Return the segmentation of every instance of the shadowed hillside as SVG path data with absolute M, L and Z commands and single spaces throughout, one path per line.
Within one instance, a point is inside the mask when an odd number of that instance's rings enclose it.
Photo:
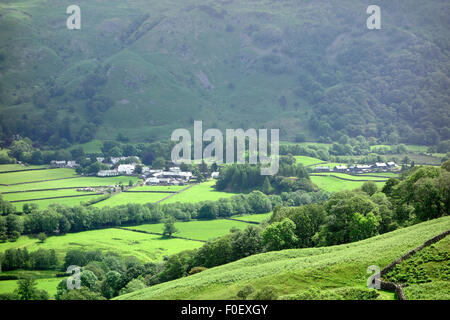
M 20 0 L 0 3 L 0 74 L 1 135 L 5 137 L 17 132 L 45 144 L 54 146 L 88 141 L 93 138 L 108 139 L 122 133 L 134 140 L 168 139 L 173 128 L 191 127 L 194 119 L 204 120 L 204 126 L 221 128 L 264 127 L 281 128 L 281 139 L 292 139 L 301 131 L 310 139 L 329 138 L 334 139 L 342 134 L 400 140 L 404 142 L 432 144 L 450 138 L 449 75 L 449 22 L 450 6 L 447 1 L 397 1 L 381 2 L 382 30 L 367 30 L 366 25 L 368 1 L 340 1 L 226 0 L 216 1 L 134 0 L 81 0 L 77 2 L 81 9 L 81 30 L 69 30 L 65 27 L 67 16 L 65 12 L 71 1 Z

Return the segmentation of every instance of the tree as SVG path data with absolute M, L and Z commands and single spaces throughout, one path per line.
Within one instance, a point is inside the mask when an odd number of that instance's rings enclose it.
M 268 251 L 273 251 L 294 248 L 298 240 L 294 232 L 295 228 L 295 224 L 291 219 L 285 218 L 280 222 L 276 222 L 270 225 L 263 230 L 262 234 L 262 244 L 266 247 Z
M 59 298 L 59 300 L 107 300 L 100 293 L 94 292 L 85 287 L 81 287 L 80 289 L 72 290 L 70 290 L 62 294 Z
M 41 243 L 44 243 L 47 238 L 46 234 L 42 232 L 37 235 L 37 239 L 40 240 Z
M 119 295 L 121 295 L 129 293 L 142 289 L 146 288 L 146 286 L 143 280 L 138 278 L 137 279 L 133 279 L 129 282 L 127 284 L 124 288 L 121 289 Z
M 152 167 L 155 169 L 162 169 L 164 168 L 166 164 L 166 160 L 162 157 L 157 157 L 152 163 Z
M 6 218 L 6 224 L 8 237 L 13 239 L 17 239 L 23 231 L 23 223 L 19 216 L 18 216 L 14 214 L 9 214 Z
M 237 296 L 238 298 L 242 300 L 246 300 L 255 290 L 253 286 L 251 285 L 247 285 L 242 288 L 242 289 L 238 291 Z
M 178 231 L 175 226 L 175 219 L 172 217 L 168 217 L 170 218 L 167 218 L 164 224 L 164 227 L 163 236 L 167 237 L 171 237 L 173 233 L 179 232 Z
M 268 194 L 272 193 L 274 189 L 271 185 L 269 180 L 267 176 L 264 181 L 263 185 L 261 189 L 263 193 Z
M 278 296 L 277 292 L 276 294 L 276 289 L 272 286 L 265 286 L 260 290 L 256 292 L 254 296 L 254 300 L 277 300 Z
M 376 184 L 372 181 L 365 181 L 361 187 L 362 192 L 363 191 L 370 196 L 371 196 L 377 192 L 378 190 L 378 188 Z
M 17 289 L 13 292 L 18 295 L 20 300 L 48 300 L 49 296 L 46 292 L 42 290 L 38 290 L 36 287 L 37 284 L 35 279 L 28 275 L 26 275 L 17 281 Z

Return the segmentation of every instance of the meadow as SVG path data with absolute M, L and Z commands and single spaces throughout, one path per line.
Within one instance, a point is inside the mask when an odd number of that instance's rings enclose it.
M 311 181 L 319 187 L 319 188 L 329 192 L 336 192 L 346 190 L 351 190 L 356 189 L 361 187 L 365 183 L 362 181 L 347 181 L 343 180 L 330 176 L 323 175 L 325 176 L 310 176 Z M 379 189 L 383 187 L 385 182 L 375 182 Z M 363 180 L 368 180 L 367 178 Z
M 108 186 L 120 184 L 128 185 L 129 181 L 136 183 L 141 180 L 136 177 L 127 177 L 123 176 L 111 177 L 88 177 L 76 175 L 75 170 L 71 169 L 62 168 L 60 169 L 54 169 L 0 173 L 0 184 L 5 184 L 0 186 L 0 192 L 5 200 L 10 201 L 20 201 L 12 203 L 17 211 L 21 211 L 24 204 L 29 203 L 35 203 L 42 209 L 47 208 L 50 204 L 57 203 L 72 206 L 79 205 L 85 202 L 102 197 L 89 192 L 76 191 L 77 188 L 90 187 Z M 14 165 L 0 165 L 0 172 L 15 169 Z M 55 197 L 66 197 L 68 196 L 80 196 L 78 197 L 73 197 L 53 199 L 44 199 Z M 69 189 L 59 189 L 61 188 L 71 188 Z
M 11 203 L 19 213 L 21 212 L 24 204 L 30 204 L 32 203 L 38 205 L 38 209 L 44 209 L 48 208 L 51 204 L 58 204 L 65 205 L 70 207 L 81 205 L 86 202 L 96 200 L 94 199 L 99 199 L 103 196 L 99 195 L 89 195 L 91 196 L 74 197 L 53 199 L 37 200 L 18 202 Z
M 13 191 L 36 190 L 46 189 L 69 188 L 88 187 L 105 186 L 116 185 L 121 183 L 127 185 L 131 179 L 135 184 L 140 179 L 136 177 L 126 176 L 117 176 L 115 177 L 78 177 L 76 178 L 59 180 L 30 183 L 8 186 L 0 186 L 0 192 Z
M 37 283 L 36 287 L 37 289 L 44 290 L 48 292 L 50 296 L 52 299 L 57 292 L 57 287 L 59 283 L 63 278 L 39 278 L 41 279 L 36 279 L 36 283 Z M 17 280 L 2 280 L 4 281 L 0 281 L 0 294 L 13 292 L 17 287 Z
M 345 288 L 358 289 L 365 289 L 368 276 L 366 272 L 367 266 L 376 265 L 382 268 L 386 266 L 391 262 L 432 237 L 445 231 L 450 228 L 450 217 L 444 217 L 429 221 L 357 242 L 334 246 L 313 248 L 284 250 L 254 255 L 228 264 L 209 269 L 197 274 L 147 288 L 115 298 L 124 300 L 173 299 L 236 299 L 236 293 L 246 285 L 251 285 L 258 290 L 269 284 L 275 288 L 281 299 L 293 299 L 300 298 L 315 289 L 319 291 L 322 297 L 339 289 Z M 394 299 L 394 293 L 379 291 L 381 299 Z
M 174 196 L 164 201 L 163 203 L 186 202 L 192 203 L 204 201 L 215 201 L 224 198 L 230 197 L 237 194 L 233 193 L 216 191 L 213 187 L 215 184 L 215 180 L 210 180 L 205 182 L 204 182 L 194 186 L 187 190 L 177 194 Z
M 324 161 L 320 159 L 312 157 L 306 156 L 294 156 L 296 163 L 299 163 L 303 165 L 304 166 L 308 166 L 316 164 L 323 163 Z
M 158 261 L 162 260 L 163 256 L 167 256 L 185 250 L 194 249 L 202 246 L 201 242 L 173 238 L 169 239 L 156 235 L 135 232 L 121 229 L 111 228 L 107 229 L 95 230 L 68 234 L 60 236 L 49 236 L 44 243 L 40 243 L 39 240 L 31 238 L 27 236 L 22 236 L 15 242 L 8 242 L 0 244 L 0 252 L 13 248 L 26 248 L 31 252 L 41 248 L 48 249 L 54 249 L 59 259 L 63 259 L 68 250 L 76 249 L 109 251 L 114 252 L 122 256 L 134 256 L 143 262 Z
M 4 165 L 0 165 L 0 173 L 2 172 L 15 171 L 19 171 L 33 169 L 41 169 L 49 167 L 46 165 L 30 165 L 26 166 L 18 164 L 2 164 Z
M 173 194 L 169 193 L 157 193 L 135 192 L 123 192 L 116 194 L 105 200 L 92 205 L 95 207 L 99 207 L 100 208 L 109 206 L 110 207 L 131 203 L 138 204 L 153 203 Z
M 386 178 L 380 177 L 374 177 L 366 175 L 351 175 L 343 173 L 335 172 L 316 172 L 318 173 L 313 173 L 314 176 L 333 176 L 341 178 L 348 179 L 356 181 L 367 180 L 373 180 L 377 181 L 382 180 L 387 180 Z
M 72 177 L 76 177 L 77 175 L 73 169 L 63 168 L 56 169 L 38 170 L 32 171 L 10 172 L 0 174 L 0 184 L 14 184 L 34 181 L 38 181 L 54 179 L 58 179 Z
M 175 222 L 175 227 L 179 231 L 173 234 L 176 236 L 206 241 L 229 233 L 230 229 L 234 228 L 243 229 L 250 225 L 244 222 L 240 222 L 226 219 L 217 219 L 213 220 L 199 220 L 184 222 Z M 125 227 L 127 228 L 156 233 L 162 233 L 164 229 L 164 223 L 159 223 L 157 224 L 148 224 L 130 227 Z
M 272 212 L 268 212 L 270 213 L 257 214 L 241 215 L 236 215 L 231 217 L 231 218 L 241 220 L 243 221 L 256 222 L 260 223 L 270 218 L 272 214 Z
M 149 191 L 168 192 L 177 192 L 183 189 L 188 187 L 188 185 L 180 186 L 172 185 L 174 186 L 149 186 L 146 185 L 142 186 L 138 186 L 130 189 L 130 191 Z

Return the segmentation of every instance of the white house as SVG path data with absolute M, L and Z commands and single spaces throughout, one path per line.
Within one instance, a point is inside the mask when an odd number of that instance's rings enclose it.
M 135 165 L 133 164 L 122 164 L 118 166 L 117 170 L 120 174 L 124 174 L 129 175 L 133 174 L 135 167 Z
M 145 183 L 148 185 L 156 185 L 160 183 L 160 180 L 159 179 L 154 177 L 151 177 L 145 180 L 147 181 Z
M 62 161 L 52 160 L 50 163 L 52 167 L 58 168 L 62 168 L 66 166 L 66 161 Z
M 100 170 L 97 174 L 97 176 L 104 177 L 114 176 L 118 176 L 119 175 L 118 171 L 114 170 Z
M 75 168 L 77 165 L 76 161 L 67 161 L 66 167 L 73 168 Z

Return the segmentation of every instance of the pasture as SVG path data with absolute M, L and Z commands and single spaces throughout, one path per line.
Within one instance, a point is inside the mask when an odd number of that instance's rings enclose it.
M 450 229 L 450 217 L 443 217 L 353 243 L 326 247 L 284 250 L 255 255 L 227 264 L 209 269 L 197 274 L 136 291 L 116 298 L 125 300 L 174 299 L 236 299 L 236 293 L 246 285 L 251 285 L 257 290 L 269 284 L 273 286 L 282 299 L 303 299 L 307 293 L 311 298 L 312 288 L 320 292 L 322 299 L 339 289 L 366 289 L 366 281 L 369 276 L 366 272 L 367 266 L 376 265 L 382 268 L 386 266 L 391 262 L 432 237 Z M 394 299 L 394 293 L 379 291 L 379 299 Z
M 46 180 L 66 178 L 73 177 L 77 176 L 74 170 L 66 168 L 59 168 L 57 169 L 38 170 L 32 171 L 10 172 L 0 174 L 0 184 L 8 184 L 6 185 L 21 183 Z
M 20 202 L 16 202 L 12 203 L 18 212 L 22 212 L 23 205 L 27 203 L 30 204 L 32 203 L 38 205 L 38 209 L 44 209 L 48 207 L 53 204 L 59 204 L 69 206 L 76 206 L 81 205 L 86 202 L 103 197 L 100 195 L 91 195 L 87 196 L 75 197 L 62 198 L 52 199 L 36 200 Z
M 187 187 L 188 187 L 188 185 L 180 186 L 175 185 L 171 186 L 149 186 L 145 185 L 143 186 L 138 186 L 131 189 L 129 190 L 132 191 L 149 191 L 168 192 L 177 192 Z
M 312 157 L 306 156 L 294 156 L 295 159 L 297 164 L 299 163 L 303 165 L 304 166 L 308 166 L 316 164 L 323 163 L 324 161 L 320 159 Z
M 123 192 L 116 194 L 105 200 L 97 203 L 92 206 L 101 208 L 109 206 L 110 207 L 131 203 L 135 204 L 139 204 L 154 203 L 162 199 L 173 194 L 169 193 L 157 193 L 135 192 Z
M 44 243 L 40 243 L 37 239 L 30 238 L 27 236 L 22 236 L 15 242 L 8 242 L 0 244 L 0 252 L 4 252 L 6 249 L 15 248 L 26 248 L 31 252 L 40 248 L 49 249 L 54 249 L 59 259 L 63 259 L 67 251 L 73 249 L 111 251 L 123 256 L 134 256 L 143 262 L 158 261 L 162 260 L 163 256 L 167 256 L 184 250 L 188 250 L 197 248 L 201 246 L 201 242 L 173 238 L 169 239 L 156 235 L 147 234 L 113 228 L 108 229 L 94 230 L 68 234 L 60 236 L 50 236 Z
M 220 219 L 213 220 L 199 220 L 184 222 L 176 222 L 175 225 L 178 231 L 174 236 L 184 237 L 199 240 L 209 240 L 229 233 L 231 228 L 245 229 L 249 224 L 232 220 Z M 164 229 L 164 223 L 160 223 L 158 224 L 148 224 L 131 227 L 125 227 L 127 228 L 156 233 L 162 233 Z
M 57 292 L 57 287 L 59 283 L 63 278 L 39 278 L 41 279 L 36 279 L 37 286 L 36 284 L 37 289 L 44 290 L 48 292 L 50 296 L 51 300 Z M 0 294 L 13 292 L 17 287 L 17 280 L 2 280 L 4 281 L 0 281 Z
M 329 192 L 336 192 L 346 190 L 351 190 L 356 189 L 361 187 L 365 183 L 362 181 L 348 181 L 342 180 L 331 176 L 327 176 L 311 176 L 311 181 L 319 187 L 319 188 Z M 384 182 L 375 182 L 379 189 L 380 189 L 384 186 Z
M 192 203 L 204 201 L 214 201 L 218 200 L 222 198 L 227 198 L 236 194 L 234 193 L 216 191 L 213 186 L 215 185 L 215 180 L 210 180 L 205 182 L 195 185 L 189 189 L 180 193 L 179 193 L 168 199 L 163 201 L 164 204 L 168 203 L 181 202 L 188 202 Z
M 240 220 L 252 222 L 256 222 L 260 223 L 270 218 L 272 214 L 272 212 L 268 212 L 270 213 L 257 214 L 241 215 L 236 215 L 231 217 L 231 218 Z

